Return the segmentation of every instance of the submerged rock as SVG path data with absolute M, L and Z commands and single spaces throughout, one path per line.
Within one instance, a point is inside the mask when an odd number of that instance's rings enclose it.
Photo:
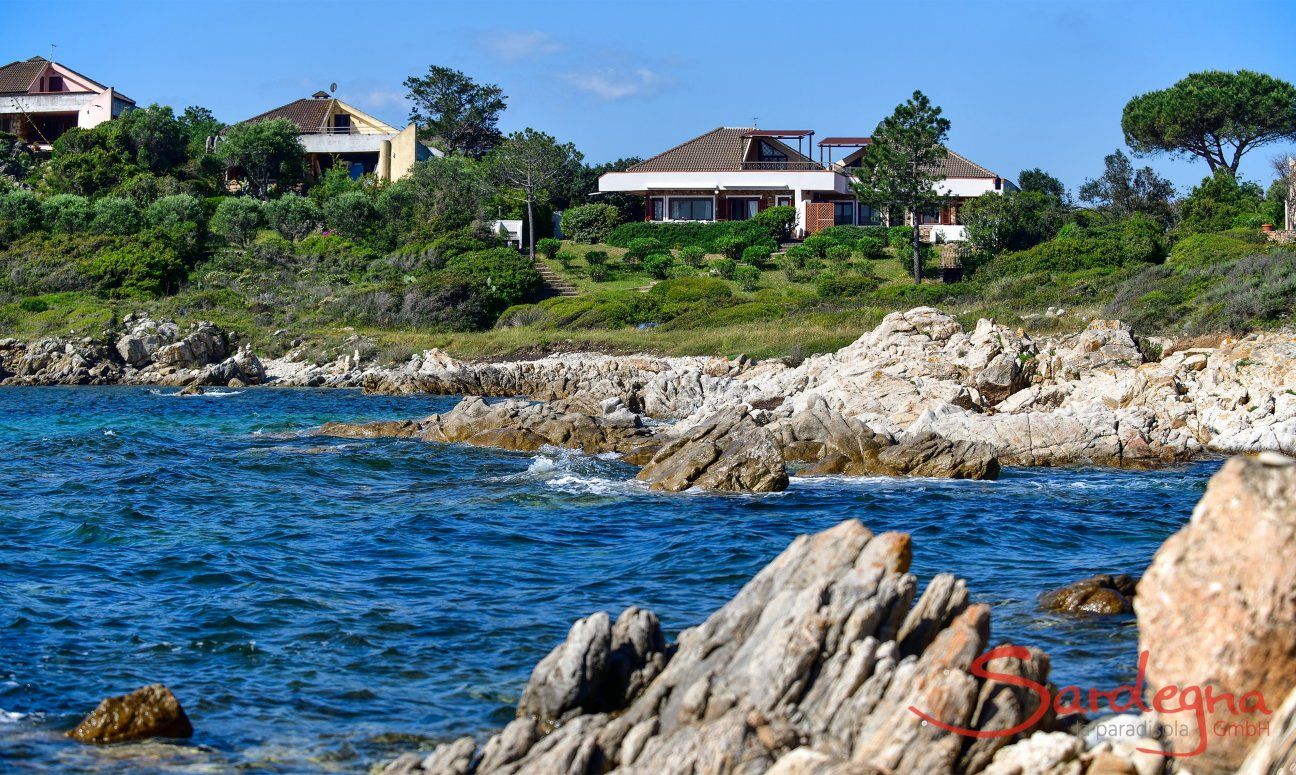
M 163 684 L 153 684 L 136 690 L 126 695 L 110 697 L 102 701 L 99 706 L 81 721 L 76 728 L 67 733 L 69 737 L 85 743 L 117 743 L 156 737 L 169 738 L 189 738 L 194 730 L 180 703 L 170 690 Z
M 1149 695 L 1164 687 L 1213 687 L 1216 695 L 1227 692 L 1238 698 L 1259 691 L 1271 712 L 1296 686 L 1296 564 L 1289 559 L 1296 556 L 1296 460 L 1279 455 L 1232 458 L 1212 479 L 1190 522 L 1162 545 L 1140 583 L 1134 605 L 1140 622 L 1140 649 L 1150 652 L 1146 674 Z M 1246 702 L 1234 712 L 1219 702 L 1204 723 L 1205 750 L 1191 760 L 1194 774 L 1235 772 L 1257 737 L 1231 732 L 1228 725 L 1273 722 Z M 1180 753 L 1195 750 L 1201 741 L 1195 734 L 1169 738 L 1173 750 Z
M 1133 611 L 1133 602 L 1137 580 L 1126 574 L 1114 575 L 1100 574 L 1045 593 L 1039 602 L 1044 609 L 1069 614 L 1114 614 L 1129 613 Z

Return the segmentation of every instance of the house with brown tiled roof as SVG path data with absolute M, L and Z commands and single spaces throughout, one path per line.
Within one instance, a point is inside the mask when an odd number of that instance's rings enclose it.
M 310 173 L 315 178 L 334 165 L 344 165 L 354 179 L 370 173 L 382 180 L 394 180 L 405 176 L 416 161 L 443 154 L 418 140 L 416 127 L 411 124 L 400 130 L 322 90 L 308 97 L 296 100 L 248 119 L 240 124 L 286 118 L 298 128 L 299 140 L 305 149 Z
M 135 105 L 133 100 L 62 64 L 36 56 L 26 60 L 12 62 L 0 68 L 0 131 L 14 135 L 40 151 L 49 151 L 54 141 L 69 129 L 75 127 L 89 128 L 114 118 Z
M 751 127 L 719 127 L 652 157 L 621 172 L 606 173 L 599 180 L 599 191 L 643 195 L 647 221 L 709 221 L 746 220 L 769 206 L 794 205 L 798 214 L 798 231 L 805 235 L 833 225 L 880 225 L 885 215 L 858 201 L 852 192 L 853 172 L 870 140 L 866 137 L 826 137 L 815 144 L 813 130 L 770 130 Z M 951 151 L 941 165 L 942 189 L 950 198 L 950 204 L 938 212 L 918 214 L 917 220 L 924 239 L 961 240 L 966 234 L 957 221 L 960 204 L 983 193 L 1015 189 L 1013 182 Z M 832 155 L 839 147 L 856 149 L 840 161 L 832 161 Z M 903 222 L 914 223 L 913 214 L 905 214 Z M 809 155 L 818 147 L 818 160 Z

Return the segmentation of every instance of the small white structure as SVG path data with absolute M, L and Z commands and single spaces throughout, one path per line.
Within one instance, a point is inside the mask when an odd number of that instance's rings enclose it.
M 508 245 L 519 249 L 523 248 L 524 228 L 524 221 L 520 219 L 500 219 L 487 222 L 487 226 L 491 232 L 500 236 Z
M 852 186 L 854 172 L 871 140 L 866 137 L 829 137 L 819 141 L 819 162 L 807 155 L 815 133 L 810 130 L 765 130 L 754 128 L 720 127 L 622 171 L 607 173 L 599 179 L 599 191 L 642 195 L 645 199 L 645 219 L 652 221 L 713 221 L 744 220 L 771 206 L 795 206 L 799 233 L 809 234 L 833 225 L 882 225 L 885 215 L 855 198 Z M 960 204 L 984 193 L 1017 189 L 1011 181 L 951 151 L 939 166 L 944 179 L 938 188 L 950 197 L 950 203 L 936 212 L 905 215 L 905 223 L 917 223 L 924 241 L 958 241 L 966 238 L 966 230 L 957 222 Z M 838 163 L 823 158 L 833 148 L 856 148 Z

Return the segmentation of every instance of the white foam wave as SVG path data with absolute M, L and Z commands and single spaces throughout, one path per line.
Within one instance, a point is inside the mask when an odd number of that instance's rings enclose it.
M 614 495 L 643 490 L 642 485 L 634 480 L 608 476 L 609 472 L 602 470 L 604 462 L 616 458 L 605 455 L 589 456 L 580 452 L 546 445 L 533 457 L 526 471 L 500 478 L 507 481 L 538 481 L 548 488 L 561 492 L 573 494 Z
M 0 709 L 0 724 L 9 724 L 16 723 L 29 716 L 29 714 L 19 712 Z

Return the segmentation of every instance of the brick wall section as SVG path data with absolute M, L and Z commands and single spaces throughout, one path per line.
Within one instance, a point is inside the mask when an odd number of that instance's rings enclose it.
M 813 234 L 833 226 L 835 222 L 835 211 L 833 202 L 811 202 L 806 204 L 806 221 L 805 230 L 807 234 Z

